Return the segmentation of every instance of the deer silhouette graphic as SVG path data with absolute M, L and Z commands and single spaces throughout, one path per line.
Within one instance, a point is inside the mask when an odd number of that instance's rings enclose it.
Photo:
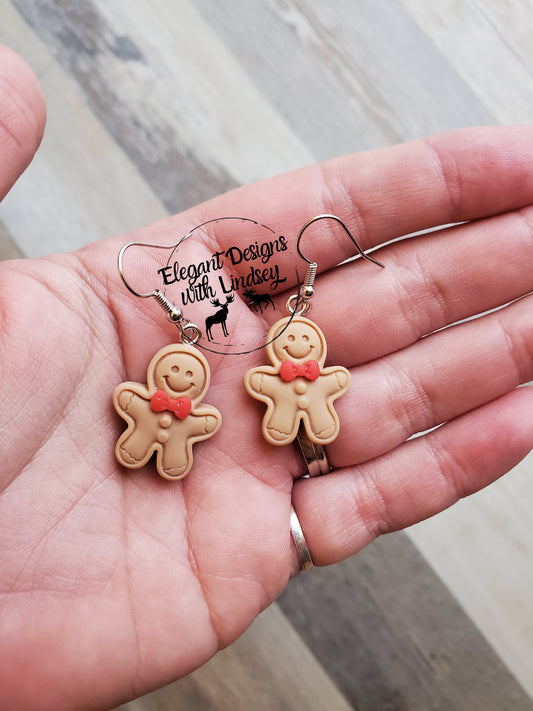
M 249 306 L 253 306 L 255 311 L 257 311 L 257 306 L 259 306 L 261 315 L 263 312 L 263 304 L 265 305 L 265 309 L 270 304 L 275 311 L 275 307 L 270 296 L 267 294 L 256 294 L 255 290 L 250 289 L 243 292 L 243 296 L 249 299 L 251 303 L 250 302 Z
M 222 327 L 223 336 L 228 336 L 228 332 L 226 324 L 226 320 L 228 315 L 228 307 L 230 303 L 234 301 L 234 294 L 230 294 L 226 299 L 225 305 L 220 303 L 219 299 L 211 300 L 211 304 L 216 307 L 219 307 L 216 312 L 205 319 L 206 334 L 209 341 L 213 341 L 211 330 L 213 325 L 220 323 Z

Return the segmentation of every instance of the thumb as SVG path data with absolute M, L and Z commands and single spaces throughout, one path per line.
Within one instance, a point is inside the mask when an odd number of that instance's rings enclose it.
M 30 163 L 41 141 L 46 118 L 46 108 L 44 96 L 37 78 L 28 66 L 15 52 L 0 44 L 0 200 L 3 198 L 17 179 Z

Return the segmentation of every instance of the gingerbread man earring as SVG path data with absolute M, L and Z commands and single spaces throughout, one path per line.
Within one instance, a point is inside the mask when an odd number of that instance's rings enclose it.
M 274 323 L 267 335 L 267 354 L 271 364 L 253 368 L 246 373 L 244 380 L 245 388 L 252 397 L 267 404 L 267 409 L 263 419 L 262 432 L 267 442 L 277 446 L 289 444 L 297 438 L 308 468 L 309 476 L 316 476 L 329 472 L 329 466 L 323 446 L 335 441 L 341 427 L 334 406 L 334 401 L 346 392 L 350 383 L 350 372 L 342 366 L 325 366 L 327 347 L 325 336 L 317 324 L 305 317 L 311 307 L 310 300 L 314 293 L 314 281 L 318 264 L 307 259 L 301 252 L 300 241 L 305 230 L 316 221 L 323 219 L 334 219 L 341 225 L 363 258 L 381 267 L 385 266 L 364 253 L 341 220 L 334 215 L 325 214 L 314 217 L 301 228 L 297 238 L 297 252 L 308 264 L 307 274 L 298 294 L 292 295 L 287 302 L 288 316 Z
M 189 473 L 193 464 L 192 448 L 195 443 L 212 437 L 221 426 L 221 414 L 216 408 L 202 402 L 210 382 L 210 370 L 207 360 L 195 346 L 201 336 L 200 328 L 185 319 L 181 311 L 159 289 L 145 294 L 135 292 L 124 277 L 123 260 L 126 250 L 133 245 L 160 248 L 162 246 L 135 242 L 131 242 L 122 247 L 118 260 L 119 271 L 124 283 L 131 293 L 142 298 L 153 297 L 166 312 L 170 321 L 176 325 L 180 338 L 180 342 L 165 346 L 154 355 L 147 368 L 146 384 L 135 382 L 125 382 L 117 386 L 113 394 L 113 404 L 117 413 L 127 422 L 127 428 L 118 439 L 115 450 L 116 457 L 120 464 L 127 468 L 136 469 L 145 465 L 155 452 L 157 472 L 164 478 L 170 480 L 182 479 Z

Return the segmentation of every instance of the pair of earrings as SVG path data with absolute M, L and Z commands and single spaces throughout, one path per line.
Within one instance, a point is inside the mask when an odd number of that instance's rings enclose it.
M 317 263 L 309 261 L 301 252 L 300 241 L 305 230 L 319 219 L 334 219 L 341 225 L 363 258 L 383 267 L 381 263 L 365 254 L 341 220 L 334 215 L 320 215 L 308 221 L 301 229 L 297 238 L 297 252 L 308 265 L 306 276 L 298 294 L 291 295 L 287 302 L 288 315 L 275 323 L 267 333 L 266 350 L 271 364 L 250 369 L 244 376 L 244 386 L 252 397 L 266 404 L 267 409 L 263 419 L 262 432 L 267 442 L 277 446 L 287 445 L 297 438 L 311 477 L 326 473 L 330 468 L 323 448 L 337 437 L 340 426 L 333 402 L 349 388 L 350 372 L 342 366 L 325 366 L 327 351 L 326 339 L 318 326 L 306 316 L 310 309 Z M 171 480 L 181 479 L 191 470 L 193 463 L 193 445 L 214 435 L 221 426 L 222 418 L 217 408 L 202 402 L 211 380 L 208 361 L 195 345 L 201 337 L 200 329 L 185 319 L 180 309 L 170 302 L 160 289 L 142 295 L 131 288 L 124 275 L 123 262 L 125 251 L 133 245 L 157 246 L 132 242 L 121 248 L 118 260 L 119 272 L 127 288 L 136 296 L 155 299 L 178 329 L 179 342 L 166 346 L 156 353 L 148 365 L 146 383 L 124 382 L 114 390 L 113 403 L 117 413 L 127 422 L 127 428 L 119 438 L 115 449 L 116 457 L 121 465 L 133 469 L 143 467 L 155 452 L 157 470 L 162 477 Z

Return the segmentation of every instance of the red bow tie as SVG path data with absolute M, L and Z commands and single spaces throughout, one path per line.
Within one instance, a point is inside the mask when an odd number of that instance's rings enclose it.
M 316 380 L 319 376 L 320 372 L 320 366 L 316 360 L 309 360 L 300 365 L 296 364 L 289 360 L 282 362 L 280 369 L 280 375 L 283 380 L 289 382 L 300 376 L 312 381 Z
M 158 390 L 152 397 L 150 402 L 152 410 L 155 412 L 171 411 L 178 419 L 185 419 L 190 414 L 191 408 L 191 400 L 186 397 L 182 397 L 175 399 L 170 398 L 164 391 Z

